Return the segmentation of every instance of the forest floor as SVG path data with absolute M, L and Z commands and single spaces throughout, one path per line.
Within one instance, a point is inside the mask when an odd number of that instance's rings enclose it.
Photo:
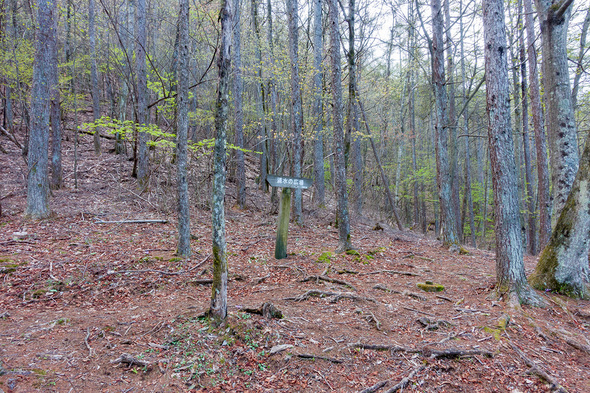
M 39 222 L 24 220 L 26 166 L 19 152 L 3 143 L 9 154 L 0 154 L 0 193 L 3 210 L 0 223 L 0 392 L 323 392 L 391 391 L 405 381 L 405 392 L 537 392 L 558 391 L 590 392 L 590 303 L 542 292 L 547 308 L 513 308 L 494 297 L 495 265 L 493 252 L 469 248 L 467 256 L 447 251 L 437 239 L 408 231 L 400 232 L 382 223 L 383 230 L 373 230 L 377 221 L 364 217 L 353 218 L 351 228 L 356 254 L 334 254 L 338 239 L 331 209 L 305 211 L 304 226 L 290 225 L 288 259 L 277 260 L 273 257 L 277 216 L 269 214 L 270 195 L 256 191 L 252 180 L 248 210 L 239 210 L 229 196 L 226 209 L 229 270 L 229 316 L 226 325 L 215 329 L 201 315 L 209 307 L 211 269 L 210 210 L 192 211 L 193 257 L 185 260 L 175 257 L 176 221 L 173 209 L 160 209 L 153 193 L 138 195 L 129 162 L 113 154 L 93 155 L 90 136 L 80 146 L 78 190 L 74 188 L 72 175 L 73 147 L 69 142 L 64 145 L 66 188 L 53 192 L 50 204 L 55 216 Z M 268 301 L 282 312 L 283 319 L 253 313 Z M 428 281 L 445 286 L 442 292 L 425 292 L 416 285 Z M 135 219 L 165 219 L 168 223 L 130 223 L 112 222 Z M 527 256 L 525 263 L 530 274 L 537 259 Z

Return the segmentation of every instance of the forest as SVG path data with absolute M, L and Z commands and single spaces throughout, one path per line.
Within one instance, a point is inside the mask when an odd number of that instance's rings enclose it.
M 202 0 L 61 0 L 5 0 L 0 3 L 0 265 L 0 355 L 0 391 L 283 391 L 540 391 L 587 392 L 590 361 L 590 264 L 590 110 L 589 3 L 571 0 L 430 0 L 266 1 Z M 269 177 L 284 176 L 312 186 L 305 189 L 272 187 Z M 285 260 L 277 259 L 281 221 L 290 231 Z

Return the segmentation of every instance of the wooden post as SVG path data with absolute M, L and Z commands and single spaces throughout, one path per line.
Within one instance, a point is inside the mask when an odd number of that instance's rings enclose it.
M 290 214 L 291 188 L 283 188 L 280 204 L 275 250 L 275 259 L 281 259 L 286 258 L 287 254 L 286 249 L 287 251 L 288 224 L 289 225 Z

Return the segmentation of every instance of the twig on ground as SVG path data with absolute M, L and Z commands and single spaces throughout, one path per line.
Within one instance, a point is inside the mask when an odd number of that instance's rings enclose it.
M 436 297 L 449 302 L 454 303 L 455 301 L 447 297 L 440 295 L 436 295 Z
M 297 354 L 294 356 L 305 359 L 319 359 L 328 361 L 337 364 L 339 364 L 343 362 L 342 360 L 323 356 L 301 353 L 302 354 Z
M 515 352 L 520 356 L 527 366 L 531 367 L 527 372 L 527 373 L 536 375 L 550 384 L 551 391 L 561 393 L 567 393 L 567 390 L 558 383 L 556 379 L 551 376 L 532 360 L 525 355 L 515 344 L 511 343 L 509 344 Z
M 387 385 L 390 381 L 391 380 L 385 380 L 377 383 L 376 384 L 361 391 L 358 393 L 372 393 L 376 392 Z
M 96 219 L 95 224 L 125 224 L 129 223 L 129 224 L 150 223 L 168 223 L 168 220 L 160 219 L 138 219 L 136 220 L 123 220 L 109 221 L 97 220 Z
M 100 279 L 106 276 L 114 274 L 135 273 L 156 273 L 164 275 L 182 275 L 192 271 L 204 264 L 211 255 L 212 254 L 208 254 L 205 258 L 189 269 L 187 270 L 175 271 L 177 272 L 171 271 L 165 271 L 153 269 L 129 270 L 109 271 L 99 278 Z
M 90 328 L 88 326 L 87 330 L 87 334 L 84 341 L 87 349 L 88 349 L 89 353 L 89 356 L 92 356 L 94 352 L 93 348 L 89 345 L 90 332 Z
M 392 393 L 396 392 L 405 388 L 415 376 L 417 374 L 422 371 L 427 367 L 424 366 L 420 366 L 416 368 L 405 377 L 399 383 L 395 385 L 391 388 L 386 391 L 385 393 Z
M 267 276 L 260 277 L 253 280 L 254 285 L 260 284 L 266 280 L 266 279 L 270 277 L 270 274 L 265 275 Z
M 412 348 L 395 345 L 381 344 L 373 344 L 354 343 L 347 345 L 348 347 L 372 350 L 397 352 L 416 353 L 422 354 L 424 356 L 435 358 L 457 358 L 465 356 L 470 356 L 481 355 L 487 357 L 493 357 L 493 353 L 489 351 L 481 349 L 469 349 L 451 348 L 443 350 L 436 350 L 428 348 Z
M 419 274 L 410 272 L 403 271 L 389 270 L 379 270 L 377 271 L 370 272 L 364 273 L 360 273 L 360 275 L 371 275 L 385 273 L 396 274 L 400 275 L 413 276 L 420 276 Z
M 402 292 L 388 288 L 380 284 L 378 284 L 373 287 L 373 289 L 377 289 L 382 290 L 386 292 L 395 294 L 399 294 L 411 297 L 416 299 L 418 300 L 425 301 L 429 300 L 427 298 L 419 294 L 407 291 Z

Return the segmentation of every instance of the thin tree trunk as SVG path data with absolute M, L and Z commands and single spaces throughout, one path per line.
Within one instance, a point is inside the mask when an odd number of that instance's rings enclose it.
M 322 80 L 323 76 L 321 68 L 322 64 L 322 52 L 323 47 L 322 32 L 322 0 L 313 0 L 314 23 L 313 34 L 314 56 L 314 91 L 313 116 L 315 123 L 314 132 L 315 130 L 314 151 L 314 175 L 315 185 L 314 202 L 316 206 L 321 207 L 325 204 L 325 190 L 323 146 L 323 125 Z
M 54 67 L 52 63 L 57 57 L 51 53 L 52 47 L 55 51 L 56 34 L 54 21 L 56 10 L 55 0 L 39 0 L 37 4 L 38 12 L 38 27 L 36 41 L 35 59 L 33 67 L 33 75 L 31 99 L 31 111 L 32 115 L 31 130 L 28 143 L 28 155 L 27 159 L 28 165 L 27 202 L 25 217 L 33 219 L 43 219 L 49 217 L 50 213 L 49 202 L 48 157 L 49 126 L 50 122 L 50 86 L 53 82 L 50 70 Z
M 89 0 L 89 30 L 88 32 L 89 36 L 91 63 L 91 83 L 92 89 L 93 111 L 93 120 L 95 121 L 101 117 L 100 112 L 100 99 L 98 83 L 97 61 L 96 44 L 95 10 L 95 5 L 94 0 Z M 100 129 L 96 126 L 94 136 L 94 146 L 95 154 L 99 155 L 101 151 L 100 134 Z
M 51 149 L 52 153 L 51 162 L 52 174 L 50 188 L 56 190 L 62 188 L 63 184 L 62 157 L 61 145 L 62 139 L 61 115 L 59 83 L 58 62 L 57 33 L 55 39 L 50 41 L 50 50 L 52 58 L 50 73 L 50 90 L 51 112 L 50 117 L 52 133 L 52 142 Z M 57 18 L 53 18 L 53 31 L 57 32 Z
M 448 132 L 449 124 L 447 108 L 448 103 L 447 94 L 445 87 L 446 80 L 445 76 L 443 30 L 443 18 L 440 0 L 432 0 L 431 6 L 433 18 L 433 35 L 432 39 L 433 57 L 432 61 L 433 73 L 433 82 L 436 105 L 436 116 L 435 131 L 437 171 L 437 184 L 439 195 L 441 214 L 441 228 L 443 244 L 447 246 L 459 245 L 459 241 L 456 229 L 456 222 L 455 213 L 452 203 L 452 180 L 450 176 L 450 172 L 448 152 Z
M 539 83 L 537 53 L 534 43 L 535 41 L 535 34 L 533 18 L 533 11 L 531 0 L 524 0 L 525 12 L 525 24 L 527 32 L 527 50 L 529 69 L 529 80 L 531 103 L 531 109 L 533 120 L 535 139 L 535 145 L 537 164 L 537 177 L 539 201 L 539 248 L 543 248 L 547 243 L 551 234 L 551 226 L 552 206 L 550 192 L 546 137 L 545 136 L 545 125 L 541 100 Z
M 177 122 L 176 126 L 177 130 L 177 177 L 178 199 L 178 241 L 177 252 L 179 256 L 187 257 L 191 254 L 190 241 L 190 219 L 187 166 L 188 156 L 188 99 L 189 71 L 188 65 L 189 61 L 189 5 L 188 0 L 179 0 L 179 17 L 178 21 L 179 39 L 179 46 L 177 68 L 178 83 L 177 84 Z
M 333 118 L 334 146 L 334 166 L 336 189 L 338 226 L 339 230 L 339 244 L 337 250 L 339 252 L 344 252 L 352 248 L 350 236 L 350 227 L 348 209 L 348 198 L 346 184 L 346 170 L 344 152 L 344 138 L 342 120 L 342 83 L 341 78 L 339 21 L 337 0 L 328 0 L 329 6 L 329 16 L 332 74 Z
M 136 41 L 135 52 L 136 58 L 137 96 L 137 123 L 142 127 L 147 126 L 149 122 L 148 116 L 147 99 L 149 95 L 147 87 L 146 56 L 146 11 L 145 0 L 137 0 L 136 13 Z M 140 190 L 147 190 L 149 179 L 149 161 L 147 141 L 148 141 L 148 133 L 140 129 L 138 133 L 138 139 L 137 176 Z
M 230 0 L 222 0 L 220 16 L 221 30 L 221 43 L 217 62 L 219 70 L 219 84 L 216 105 L 216 114 L 215 119 L 216 135 L 214 151 L 214 171 L 212 203 L 212 225 L 213 273 L 212 293 L 209 314 L 218 325 L 227 317 L 227 294 L 228 272 L 225 230 L 224 206 L 226 171 L 226 136 L 229 106 L 229 88 L 231 65 L 232 16 L 232 9 Z
M 524 267 L 519 216 L 517 178 L 514 157 L 514 144 L 510 116 L 509 79 L 508 80 L 506 35 L 503 0 L 488 0 L 483 3 L 484 43 L 485 49 L 486 93 L 488 120 L 488 135 L 493 176 L 495 215 L 496 257 L 497 291 L 500 296 L 507 295 L 511 303 L 539 304 L 540 300 L 527 283 Z
M 577 59 L 577 63 L 576 70 L 573 83 L 572 94 L 572 105 L 575 112 L 577 105 L 577 99 L 579 88 L 581 76 L 584 71 L 582 62 L 583 62 L 584 55 L 587 50 L 586 45 L 586 41 L 588 30 L 590 26 L 590 6 L 586 12 L 586 16 L 582 28 L 579 44 L 580 49 L 579 54 Z
M 275 61 L 273 36 L 272 7 L 271 0 L 267 0 L 268 39 L 272 68 L 269 80 L 270 102 L 270 147 L 270 169 L 273 173 L 277 173 L 278 169 L 278 161 L 279 149 L 277 133 L 278 128 L 277 123 L 277 119 L 278 115 L 277 108 L 278 95 L 277 90 L 277 84 L 275 74 Z M 271 193 L 271 211 L 275 213 L 278 209 L 278 197 L 277 188 L 273 186 Z
M 542 34 L 543 74 L 544 93 L 547 117 L 553 197 L 553 208 L 552 227 L 554 225 L 568 196 L 576 174 L 578 170 L 579 160 L 575 119 L 573 110 L 570 83 L 568 69 L 567 44 L 567 32 L 571 11 L 571 1 L 557 2 L 553 0 L 536 0 L 537 8 Z
M 240 0 L 233 0 L 234 16 L 233 47 L 234 91 L 235 127 L 235 142 L 237 147 L 244 148 L 244 142 L 243 123 L 244 119 L 243 112 L 243 87 L 244 85 L 242 75 L 241 52 L 241 19 Z M 246 182 L 244 153 L 241 149 L 236 150 L 237 174 L 237 198 L 240 209 L 244 209 L 246 202 Z
M 289 46 L 291 77 L 291 126 L 293 138 L 293 164 L 292 173 L 294 177 L 301 177 L 302 146 L 302 133 L 303 117 L 301 91 L 299 77 L 298 42 L 298 34 L 299 30 L 298 19 L 298 0 L 288 0 L 287 3 L 289 31 Z M 294 206 L 294 219 L 298 224 L 302 224 L 302 196 L 301 189 L 295 189 Z

